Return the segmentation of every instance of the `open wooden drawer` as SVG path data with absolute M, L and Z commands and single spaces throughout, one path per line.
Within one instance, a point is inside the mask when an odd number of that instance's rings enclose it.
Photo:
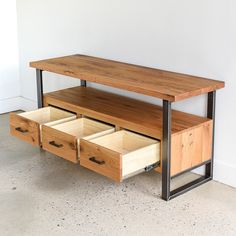
M 42 145 L 44 149 L 61 157 L 72 162 L 77 163 L 79 159 L 79 153 L 80 139 L 83 138 L 88 140 L 105 135 L 111 133 L 115 131 L 114 127 L 103 123 L 86 118 L 80 118 L 75 120 L 61 124 L 57 125 L 51 127 L 47 125 L 43 125 L 42 130 Z
M 81 150 L 80 161 L 81 165 L 110 178 L 116 181 L 120 182 L 124 179 L 128 177 L 133 175 L 141 170 L 144 170 L 144 168 L 156 163 L 160 161 L 160 142 L 156 140 L 139 135 L 128 131 L 123 130 L 105 136 L 93 139 L 88 140 L 82 139 L 80 145 Z
M 41 108 L 39 109 L 34 111 L 19 113 L 21 114 L 11 113 L 10 116 L 10 132 L 12 135 L 17 137 L 34 145 L 40 145 L 41 143 L 41 128 L 42 124 L 47 124 L 48 126 L 57 124 L 76 119 L 76 115 L 72 113 L 52 107 L 47 107 Z

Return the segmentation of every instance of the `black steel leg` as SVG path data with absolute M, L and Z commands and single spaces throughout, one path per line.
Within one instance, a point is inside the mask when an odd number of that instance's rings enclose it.
M 167 101 L 163 100 L 163 129 L 162 152 L 162 198 L 167 201 L 172 199 L 186 192 L 207 182 L 213 179 L 213 172 L 214 150 L 214 141 L 215 119 L 215 112 L 216 96 L 216 92 L 214 91 L 209 93 L 208 93 L 207 116 L 208 118 L 213 120 L 212 146 L 212 153 L 211 160 L 201 164 L 193 168 L 190 168 L 189 171 L 190 171 L 204 165 L 206 165 L 205 174 L 197 179 L 178 188 L 171 191 L 170 190 L 171 174 L 170 176 L 171 154 L 171 103 Z M 186 172 L 185 170 L 183 173 L 178 174 L 178 176 Z
M 205 174 L 207 176 L 213 178 L 213 173 L 214 155 L 214 141 L 215 123 L 215 114 L 216 96 L 216 91 L 215 91 L 208 93 L 207 113 L 207 117 L 213 121 L 213 125 L 212 142 L 212 151 L 211 162 L 206 165 Z
M 42 74 L 42 70 L 38 69 L 36 69 L 36 74 L 37 90 L 37 96 L 38 104 L 38 108 L 42 108 L 43 106 L 43 85 Z
M 171 102 L 164 100 L 163 101 L 163 130 L 162 149 L 162 199 L 168 201 L 170 197 L 170 174 L 171 154 Z
M 87 84 L 86 80 L 81 80 L 81 85 L 82 87 L 86 87 L 87 85 Z

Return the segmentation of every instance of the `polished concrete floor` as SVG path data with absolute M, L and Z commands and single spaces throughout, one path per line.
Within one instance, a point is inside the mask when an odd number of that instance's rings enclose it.
M 169 202 L 164 201 L 160 199 L 161 178 L 155 171 L 145 173 L 129 179 L 120 184 L 111 181 L 78 165 L 73 164 L 25 143 L 9 135 L 9 115 L 0 115 L 0 236 L 28 236 L 80 235 L 84 236 L 89 235 L 163 235 L 195 235 L 199 236 L 208 235 L 236 235 L 236 189 L 224 185 L 213 181 L 206 184 Z M 192 178 L 194 175 L 186 175 L 184 178 Z M 183 178 L 176 181 L 181 182 Z

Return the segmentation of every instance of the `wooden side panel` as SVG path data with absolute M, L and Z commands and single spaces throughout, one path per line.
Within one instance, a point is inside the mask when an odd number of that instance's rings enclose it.
M 33 121 L 21 116 L 14 113 L 10 113 L 10 131 L 11 135 L 15 136 L 33 145 L 38 146 L 40 145 L 40 126 L 37 122 Z
M 212 132 L 212 120 L 202 125 L 193 129 L 187 131 L 180 134 L 172 135 L 171 162 L 171 175 L 174 175 L 195 166 L 200 164 L 205 161 L 209 160 L 211 157 Z
M 210 122 L 203 124 L 203 128 L 202 139 L 204 141 L 202 141 L 204 145 L 203 144 L 202 157 L 203 157 L 202 160 L 205 161 L 209 160 L 211 158 L 212 154 L 212 146 L 213 130 L 213 123 L 211 120 Z
M 56 130 L 51 127 L 50 127 L 43 125 L 42 128 L 42 145 L 43 149 L 55 154 L 56 155 L 61 157 L 74 163 L 78 163 L 77 144 L 77 138 L 69 134 Z
M 116 181 L 121 182 L 122 180 L 122 174 L 121 176 L 122 171 L 121 166 L 122 168 L 122 162 L 120 153 L 108 149 L 96 144 L 83 139 L 81 139 L 80 142 L 80 164 L 85 167 L 105 176 L 110 178 Z M 94 161 L 91 161 L 90 158 L 94 158 Z M 98 162 L 100 163 L 96 163 L 96 161 Z

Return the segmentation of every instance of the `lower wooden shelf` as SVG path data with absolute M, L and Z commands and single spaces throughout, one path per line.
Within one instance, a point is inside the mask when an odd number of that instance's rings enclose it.
M 162 140 L 162 107 L 134 99 L 92 88 L 86 87 L 75 87 L 71 88 L 44 94 L 44 106 L 51 105 L 91 117 L 128 129 Z M 172 112 L 172 134 L 180 133 L 192 128 L 200 126 L 204 123 L 208 123 L 209 119 L 202 117 L 178 111 L 174 110 Z
M 162 140 L 162 107 L 137 100 L 88 87 L 76 87 L 49 93 L 44 95 L 44 106 L 49 106 L 49 105 L 57 107 L 90 117 L 127 129 L 152 137 L 157 139 Z M 171 175 L 177 174 L 185 170 L 198 165 L 210 159 L 211 155 L 212 129 L 212 120 L 183 112 L 172 110 L 172 134 L 171 157 Z

